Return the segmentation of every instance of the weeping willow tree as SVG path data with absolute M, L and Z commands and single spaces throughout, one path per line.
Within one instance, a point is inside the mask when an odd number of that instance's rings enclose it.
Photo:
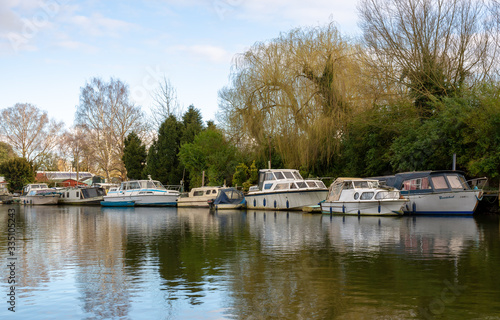
M 341 137 L 345 134 L 346 123 L 356 110 L 366 102 L 363 94 L 361 70 L 356 47 L 343 39 L 333 23 L 320 27 L 295 29 L 270 41 L 256 43 L 247 51 L 236 58 L 233 67 L 230 86 L 226 87 L 219 92 L 219 121 L 226 131 L 239 146 L 251 149 L 259 158 L 267 158 L 269 142 L 279 152 L 285 166 L 295 168 L 302 167 L 319 173 L 330 163 L 340 144 Z

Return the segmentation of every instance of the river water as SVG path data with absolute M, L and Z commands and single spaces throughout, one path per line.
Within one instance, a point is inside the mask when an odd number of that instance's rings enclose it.
M 333 216 L 295 212 L 235 211 L 211 213 L 206 209 L 174 208 L 112 208 L 68 206 L 4 206 L 0 207 L 0 288 L 1 292 L 0 319 L 500 319 L 500 232 L 498 216 L 450 217 L 373 217 Z M 15 236 L 13 241 L 8 241 L 9 234 Z

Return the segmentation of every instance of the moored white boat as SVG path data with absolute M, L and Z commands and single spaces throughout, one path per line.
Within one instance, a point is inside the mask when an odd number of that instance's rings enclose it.
M 148 206 L 176 206 L 176 201 L 179 195 L 179 191 L 165 188 L 159 181 L 150 179 L 148 180 L 134 180 L 122 182 L 119 188 L 111 188 L 100 204 L 106 206 L 123 205 Z
M 378 180 L 374 179 L 348 178 L 338 178 L 330 185 L 328 195 L 325 201 L 321 203 L 321 209 L 322 213 L 334 214 L 373 215 L 399 215 L 403 214 L 403 209 L 408 202 L 408 199 L 402 198 L 398 189 L 381 187 Z
M 57 190 L 61 195 L 59 201 L 60 204 L 83 205 L 99 205 L 103 199 L 105 192 L 102 187 L 75 187 L 73 188 L 68 188 Z
M 219 191 L 223 187 L 215 186 L 206 186 L 200 187 L 192 188 L 189 193 L 182 193 L 177 200 L 177 207 L 209 207 L 208 201 L 213 200 L 217 197 Z
M 462 172 L 449 170 L 440 170 L 438 171 L 428 171 L 401 173 L 395 174 L 394 176 L 374 177 L 377 179 L 384 182 L 388 185 L 401 190 L 401 194 L 409 199 L 409 203 L 404 208 L 405 213 L 432 215 L 452 215 L 473 214 L 484 191 L 477 187 L 471 188 L 465 178 Z M 486 182 L 486 178 L 474 179 L 478 181 Z
M 55 189 L 49 188 L 47 184 L 43 183 L 37 184 L 30 184 L 26 185 L 23 189 L 23 193 L 19 198 L 21 204 L 32 205 L 49 205 L 58 204 L 59 199 L 60 195 Z
M 310 179 L 303 179 L 298 170 L 290 169 L 261 169 L 259 172 L 259 179 L 258 186 L 252 186 L 245 196 L 248 209 L 279 210 L 300 210 L 304 207 L 309 206 L 316 205 L 327 197 L 328 190 L 322 181 Z

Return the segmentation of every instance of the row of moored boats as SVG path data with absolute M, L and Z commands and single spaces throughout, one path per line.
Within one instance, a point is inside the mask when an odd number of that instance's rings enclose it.
M 104 189 L 98 186 L 60 189 L 48 188 L 45 183 L 27 185 L 19 199 L 20 203 L 37 205 L 44 204 L 97 204 L 115 207 L 148 206 L 209 207 L 220 210 L 225 209 L 299 210 L 320 211 L 325 214 L 380 215 L 400 215 L 405 213 L 418 214 L 473 214 L 482 196 L 482 191 L 478 186 L 478 178 L 472 186 L 470 181 L 466 181 L 462 172 L 449 170 L 400 173 L 395 175 L 370 178 L 337 178 L 328 189 L 320 179 L 303 179 L 298 170 L 288 169 L 265 169 L 259 171 L 259 182 L 245 194 L 236 188 L 218 187 L 206 187 L 194 188 L 188 193 L 182 193 L 177 189 L 163 186 L 161 182 L 154 180 L 135 180 L 122 182 L 119 187 L 112 188 L 106 193 Z

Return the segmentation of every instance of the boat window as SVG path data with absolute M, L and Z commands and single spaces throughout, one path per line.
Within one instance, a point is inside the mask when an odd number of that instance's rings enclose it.
M 265 178 L 265 180 L 275 180 L 275 178 L 272 172 L 267 172 Z
M 419 178 L 406 180 L 403 182 L 403 186 L 402 190 L 420 190 L 431 189 L 428 178 L 424 177 L 425 178 Z
M 283 172 L 283 173 L 286 179 L 294 179 L 294 177 L 292 173 L 288 171 L 287 171 Z
M 296 184 L 292 182 L 291 184 L 290 182 L 290 189 L 297 189 L 297 188 Z
M 343 184 L 343 189 L 353 189 L 353 186 L 351 181 L 345 181 Z
M 271 188 L 273 184 L 271 183 L 267 184 L 265 184 L 264 187 L 265 190 L 271 189 Z
M 202 191 L 194 191 L 193 196 L 203 196 L 204 192 Z
M 148 181 L 147 184 L 147 188 L 155 188 L 156 187 L 154 183 L 152 181 Z
M 368 181 L 354 181 L 354 184 L 355 188 L 369 188 L 369 186 Z
M 357 191 L 354 195 L 354 199 L 357 200 L 358 200 L 359 196 L 359 194 Z
M 318 181 L 316 182 L 319 188 L 326 188 L 325 184 L 321 181 Z
M 399 199 L 399 192 L 395 191 L 381 191 L 376 194 L 375 199 L 379 200 L 386 199 Z
M 69 198 L 70 197 L 70 193 L 68 191 L 66 197 Z
M 215 188 L 213 191 L 212 189 L 212 194 L 218 193 L 217 192 L 217 190 Z
M 306 182 L 309 187 L 312 188 L 317 188 L 317 186 L 315 182 L 313 181 L 308 181 Z
M 369 200 L 373 198 L 374 192 L 363 192 L 361 195 L 360 200 Z
M 432 177 L 431 179 L 435 189 L 448 189 L 448 186 L 444 177 L 445 176 L 434 176 L 436 177 Z
M 307 186 L 305 182 L 301 181 L 297 181 L 297 184 L 298 188 L 305 188 L 303 189 L 307 188 Z
M 466 189 L 464 185 L 457 175 L 447 175 L 447 178 L 450 185 L 452 189 L 464 190 Z
M 129 182 L 128 189 L 129 190 L 136 189 L 140 189 L 140 184 L 137 182 L 131 182 L 130 184 Z
M 298 171 L 294 171 L 293 174 L 295 178 L 295 179 L 299 180 L 303 180 L 303 179 L 299 172 Z
M 281 179 L 285 179 L 285 178 L 282 172 L 275 172 L 276 179 L 281 180 Z
M 208 190 L 204 193 L 208 195 L 212 192 L 209 190 Z
M 285 190 L 289 189 L 289 183 L 279 183 L 275 185 L 274 190 Z

